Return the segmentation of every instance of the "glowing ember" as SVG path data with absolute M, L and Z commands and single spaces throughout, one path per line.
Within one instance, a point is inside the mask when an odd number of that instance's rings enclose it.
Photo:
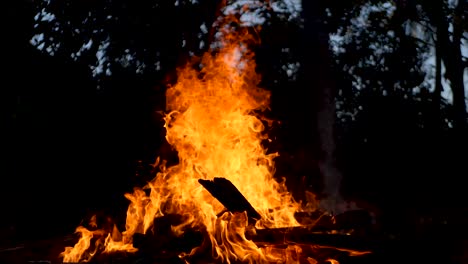
M 283 183 L 279 183 L 273 178 L 275 153 L 268 154 L 261 141 L 268 139 L 264 131 L 264 121 L 254 111 L 268 109 L 270 93 L 256 86 L 261 78 L 255 73 L 255 63 L 246 43 L 250 36 L 224 32 L 219 50 L 206 53 L 201 60 L 201 70 L 197 70 L 191 65 L 179 70 L 177 83 L 168 89 L 166 95 L 168 113 L 165 117 L 166 139 L 178 152 L 179 164 L 171 167 L 165 167 L 163 162 L 160 166 L 161 171 L 155 177 L 144 189 L 151 189 L 148 196 L 143 189 L 136 188 L 133 193 L 124 195 L 131 201 L 127 211 L 126 230 L 121 233 L 115 228 L 112 232 L 92 231 L 79 226 L 77 232 L 81 233 L 81 240 L 72 248 L 66 248 L 62 254 L 64 262 L 90 261 L 99 246 L 105 252 L 121 251 L 132 252 L 137 250 L 133 247 L 132 239 L 135 233 L 146 233 L 153 224 L 154 219 L 169 214 L 183 215 L 183 223 L 172 227 L 173 234 L 182 235 L 186 228 L 205 231 L 211 243 L 213 257 L 229 263 L 233 260 L 252 262 L 274 261 L 281 257 L 257 246 L 245 237 L 247 218 L 245 213 L 232 214 L 226 213 L 218 216 L 225 208 L 199 184 L 198 179 L 212 179 L 216 177 L 223 177 L 231 181 L 247 199 L 262 217 L 256 224 L 256 228 L 266 228 L 298 226 L 294 215 L 301 207 L 295 202 Z M 196 248 L 188 255 L 196 253 Z

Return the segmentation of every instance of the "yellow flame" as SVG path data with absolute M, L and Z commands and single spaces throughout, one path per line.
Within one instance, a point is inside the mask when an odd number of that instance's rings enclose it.
M 88 262 L 93 257 L 97 250 L 97 248 L 89 252 L 91 245 L 91 241 L 95 235 L 99 235 L 102 233 L 99 231 L 90 231 L 82 226 L 78 226 L 75 233 L 80 233 L 80 238 L 76 244 L 72 247 L 66 247 L 64 252 L 61 253 L 60 256 L 63 256 L 63 262 L 65 263 L 80 262 L 78 261 Z
M 198 179 L 212 179 L 216 177 L 224 177 L 232 182 L 262 217 L 256 224 L 256 228 L 269 228 L 299 226 L 293 214 L 301 208 L 294 200 L 283 182 L 276 181 L 273 177 L 275 172 L 274 159 L 279 154 L 267 152 L 261 141 L 268 139 L 264 131 L 266 122 L 260 118 L 257 112 L 269 108 L 270 92 L 258 87 L 260 77 L 256 74 L 253 53 L 248 49 L 245 40 L 250 36 L 235 34 L 226 35 L 219 51 L 212 55 L 213 51 L 205 54 L 199 62 L 202 68 L 198 70 L 191 64 L 179 70 L 177 83 L 168 89 L 166 95 L 166 103 L 168 113 L 165 117 L 166 139 L 178 152 L 179 164 L 167 168 L 163 162 L 160 166 L 161 170 L 145 188 L 150 190 L 148 196 L 143 189 L 136 188 L 133 193 L 124 195 L 130 202 L 127 212 L 126 230 L 121 234 L 116 230 L 106 236 L 102 234 L 100 240 L 105 252 L 122 251 L 133 252 L 132 238 L 135 233 L 146 233 L 153 224 L 155 218 L 168 214 L 184 215 L 184 222 L 171 228 L 175 235 L 181 235 L 187 227 L 207 231 L 212 248 L 213 257 L 229 263 L 234 260 L 256 263 L 273 261 L 277 258 L 246 238 L 245 231 L 247 224 L 247 213 L 239 214 L 225 213 L 218 217 L 219 213 L 224 210 L 223 206 L 199 184 Z M 82 234 L 79 242 L 72 248 L 67 248 L 62 254 L 65 262 L 88 261 L 95 253 L 84 253 L 90 250 L 91 240 L 96 233 L 80 227 L 76 230 Z

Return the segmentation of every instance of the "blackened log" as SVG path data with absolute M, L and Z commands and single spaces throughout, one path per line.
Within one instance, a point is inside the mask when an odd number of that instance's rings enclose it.
M 299 227 L 272 229 L 267 229 L 257 230 L 257 235 L 251 238 L 255 241 L 268 242 L 281 240 L 296 243 L 315 244 L 317 245 L 348 249 L 358 251 L 373 251 L 381 246 L 382 241 L 378 239 L 374 239 L 374 233 L 372 221 L 372 217 L 368 211 L 364 210 L 352 210 L 333 216 L 317 212 L 315 215 L 310 215 L 309 222 L 305 221 L 307 214 L 302 216 L 298 213 L 296 216 L 304 226 Z M 343 232 L 351 232 L 351 235 L 343 234 Z M 341 231 L 341 233 L 333 233 L 337 231 Z
M 322 212 L 316 211 L 311 213 L 303 212 L 297 212 L 295 216 L 299 223 L 302 225 L 310 227 L 310 230 L 315 231 L 331 231 L 335 230 L 346 231 L 353 231 L 353 234 L 358 233 L 364 233 L 368 234 L 373 232 L 373 221 L 372 217 L 368 211 L 364 210 L 352 210 L 333 216 Z
M 204 237 L 206 237 L 205 230 L 202 230 L 189 227 L 183 230 L 183 234 L 178 236 L 172 231 L 171 227 L 181 224 L 186 220 L 183 216 L 175 214 L 168 214 L 161 217 L 155 218 L 153 227 L 144 234 L 136 233 L 133 237 L 133 243 L 134 247 L 138 248 L 140 252 L 145 252 L 150 254 L 156 252 L 189 252 L 193 248 L 200 245 L 203 241 Z
M 291 228 L 263 229 L 258 229 L 255 234 L 249 234 L 246 238 L 250 239 L 256 243 L 277 243 L 281 241 L 285 243 L 300 244 L 314 244 L 319 246 L 337 248 L 355 251 L 372 251 L 381 247 L 381 241 L 373 238 L 349 235 L 337 234 L 331 234 L 315 232 L 306 227 L 293 227 Z
M 257 212 L 247 200 L 233 184 L 229 180 L 220 177 L 216 177 L 212 180 L 208 180 L 198 179 L 199 183 L 214 197 L 222 204 L 224 205 L 227 210 L 234 213 L 239 212 L 246 212 L 249 219 L 249 223 L 254 223 L 261 218 L 260 214 Z

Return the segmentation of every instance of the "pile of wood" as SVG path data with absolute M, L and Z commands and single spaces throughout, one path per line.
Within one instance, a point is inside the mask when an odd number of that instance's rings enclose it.
M 362 235 L 344 234 L 351 230 L 365 230 L 371 228 L 371 219 L 368 213 L 364 211 L 350 211 L 340 215 L 332 216 L 318 212 L 310 213 L 298 213 L 296 218 L 304 223 L 312 219 L 314 224 L 291 228 L 260 229 L 247 233 L 247 238 L 255 242 L 258 246 L 274 252 L 282 252 L 295 259 L 296 263 L 330 263 L 328 259 L 334 259 L 342 263 L 372 263 L 374 260 L 371 252 L 377 252 L 384 246 L 381 241 L 374 239 L 370 236 Z M 181 215 L 166 215 L 155 220 L 154 229 L 146 235 L 136 234 L 133 243 L 139 250 L 135 253 L 130 254 L 124 253 L 100 254 L 94 258 L 91 263 L 185 263 L 179 256 L 200 245 L 205 245 L 206 250 L 200 250 L 200 253 L 190 257 L 190 263 L 206 263 L 208 259 L 213 264 L 210 247 L 205 241 L 206 235 L 202 230 L 193 230 L 189 229 L 180 237 L 173 236 L 170 226 L 182 221 Z M 52 241 L 26 245 L 16 248 L 11 248 L 9 252 L 0 252 L 0 263 L 22 263 L 34 261 L 49 261 L 47 263 L 60 263 L 58 256 L 65 246 L 72 246 L 76 241 L 78 237 L 70 238 L 60 241 L 56 239 Z M 246 212 L 251 226 L 261 217 L 247 200 L 231 182 L 223 178 L 216 178 L 212 181 L 204 180 L 199 180 L 200 184 L 225 206 L 226 211 L 233 213 Z M 15 261 L 17 256 L 22 256 L 22 261 Z

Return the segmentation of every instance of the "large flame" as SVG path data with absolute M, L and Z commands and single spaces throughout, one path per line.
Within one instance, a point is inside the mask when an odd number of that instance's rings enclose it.
M 268 153 L 261 143 L 268 138 L 264 130 L 268 121 L 263 120 L 257 113 L 269 107 L 270 92 L 258 87 L 260 77 L 256 74 L 253 54 L 248 48 L 249 35 L 223 32 L 224 34 L 216 49 L 206 53 L 196 65 L 191 63 L 178 71 L 178 79 L 176 84 L 168 88 L 166 95 L 167 105 L 167 113 L 165 117 L 166 139 L 178 151 L 179 163 L 171 167 L 164 166 L 164 161 L 160 166 L 161 170 L 152 181 L 142 189 L 136 188 L 133 193 L 124 195 L 131 201 L 127 213 L 126 230 L 120 234 L 116 229 L 103 235 L 102 230 L 93 231 L 80 227 L 76 230 L 81 234 L 81 238 L 74 248 L 67 248 L 62 254 L 65 262 L 88 261 L 95 253 L 98 246 L 104 247 L 104 252 L 121 251 L 131 252 L 136 250 L 132 245 L 132 238 L 135 233 L 146 233 L 153 225 L 154 219 L 169 214 L 177 214 L 183 216 L 183 222 L 171 228 L 175 235 L 183 234 L 187 227 L 197 230 L 202 230 L 209 238 L 213 257 L 228 262 L 235 260 L 250 262 L 274 261 L 275 257 L 244 237 L 248 221 L 246 213 L 222 213 L 225 208 L 200 185 L 199 179 L 211 180 L 215 177 L 223 177 L 231 181 L 247 199 L 262 217 L 256 224 L 256 228 L 269 228 L 295 226 L 299 225 L 294 217 L 294 213 L 299 210 L 299 204 L 295 202 L 285 186 L 284 182 L 278 182 L 273 177 L 275 171 L 274 162 L 277 153 Z M 95 246 L 90 242 L 97 237 Z M 148 196 L 144 189 L 149 189 Z

